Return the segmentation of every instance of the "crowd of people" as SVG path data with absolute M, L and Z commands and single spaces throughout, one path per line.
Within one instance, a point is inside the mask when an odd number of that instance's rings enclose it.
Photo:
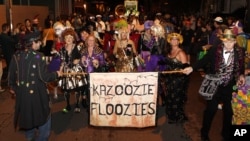
M 70 97 L 71 93 L 75 93 L 75 103 L 74 112 L 79 114 L 81 105 L 88 110 L 90 94 L 89 93 L 89 85 L 88 74 L 94 72 L 161 72 L 159 81 L 158 94 L 161 99 L 161 105 L 166 107 L 166 114 L 169 124 L 183 123 L 189 119 L 185 113 L 185 104 L 187 100 L 187 92 L 190 79 L 190 73 L 194 70 L 201 71 L 207 73 L 218 73 L 224 75 L 218 90 L 212 100 L 207 101 L 207 106 L 204 112 L 203 122 L 201 132 L 201 139 L 205 141 L 209 140 L 209 132 L 213 118 L 218 108 L 219 104 L 223 103 L 223 108 L 224 113 L 223 120 L 222 136 L 224 140 L 229 140 L 229 132 L 233 114 L 231 104 L 232 85 L 245 85 L 245 68 L 249 67 L 249 63 L 245 59 L 245 54 L 248 50 L 247 44 L 248 36 L 243 30 L 244 26 L 241 20 L 233 17 L 217 17 L 209 19 L 191 14 L 178 17 L 165 13 L 156 13 L 153 17 L 145 16 L 141 16 L 133 12 L 129 15 L 110 15 L 106 18 L 101 15 L 91 16 L 74 15 L 67 19 L 61 19 L 53 20 L 48 16 L 45 20 L 43 27 L 36 16 L 33 21 L 25 18 L 24 23 L 18 23 L 12 34 L 10 35 L 10 25 L 6 23 L 2 24 L 2 32 L 0 36 L 0 42 L 3 55 L 6 62 L 6 68 L 9 73 L 8 79 L 11 93 L 16 96 L 15 124 L 21 128 L 26 129 L 26 135 L 27 139 L 31 139 L 35 138 L 33 130 L 37 128 L 41 133 L 39 136 L 42 140 L 47 140 L 49 133 L 51 120 L 50 115 L 47 87 L 53 87 L 54 98 L 57 98 L 59 91 L 64 95 L 66 103 L 62 111 L 65 114 L 71 110 Z M 164 74 L 163 71 L 172 71 L 174 70 L 179 72 Z M 195 63 L 191 64 L 192 57 L 197 58 Z M 0 78 L 3 70 L 0 64 Z M 0 84 L 0 92 L 4 91 Z M 226 55 L 225 51 L 232 51 Z M 43 113 L 39 113 L 33 111 L 43 111 Z M 203 56 L 199 55 L 203 52 Z

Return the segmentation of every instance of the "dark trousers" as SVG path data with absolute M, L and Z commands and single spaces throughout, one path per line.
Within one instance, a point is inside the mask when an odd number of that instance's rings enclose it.
M 207 106 L 205 110 L 203 115 L 203 119 L 201 131 L 201 136 L 206 137 L 208 137 L 212 122 L 215 115 L 218 109 L 218 105 L 219 103 L 223 103 L 223 123 L 222 130 L 221 134 L 225 141 L 228 140 L 229 140 L 230 134 L 230 127 L 232 123 L 232 117 L 233 113 L 231 103 L 233 89 L 232 88 L 235 83 L 231 82 L 228 85 L 224 86 L 219 86 L 219 87 L 216 94 L 214 96 L 212 100 L 207 101 Z

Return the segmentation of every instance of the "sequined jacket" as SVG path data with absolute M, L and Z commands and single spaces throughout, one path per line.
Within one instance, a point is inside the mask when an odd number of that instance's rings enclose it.
M 207 65 L 208 65 L 210 69 L 209 73 L 213 74 L 218 73 L 219 73 L 220 67 L 221 62 L 222 64 L 223 58 L 223 44 L 221 44 L 217 47 L 213 47 L 208 51 L 207 55 L 206 55 L 193 66 L 194 70 L 197 70 L 206 66 Z M 233 79 L 231 80 L 235 81 L 238 79 L 239 75 L 244 74 L 245 67 L 244 66 L 244 60 L 245 54 L 243 48 L 237 47 L 239 46 L 234 46 L 234 62 L 233 71 L 232 76 L 233 74 Z
M 85 47 L 82 51 L 82 57 L 86 57 L 87 58 L 86 62 L 81 62 L 84 67 L 86 68 L 86 72 L 90 73 L 93 72 L 98 72 L 105 71 L 105 61 L 104 54 L 102 49 L 98 47 L 94 47 L 92 56 L 89 56 L 88 49 L 86 48 Z M 94 68 L 93 61 L 94 60 L 98 60 L 99 64 L 99 67 L 98 68 Z

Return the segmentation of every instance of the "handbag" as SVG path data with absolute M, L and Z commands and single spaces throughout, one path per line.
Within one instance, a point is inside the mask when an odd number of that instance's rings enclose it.
M 204 77 L 204 78 L 199 89 L 199 94 L 206 100 L 211 100 L 216 92 L 217 92 L 218 87 L 220 84 L 221 79 L 219 75 L 217 74 L 206 74 Z

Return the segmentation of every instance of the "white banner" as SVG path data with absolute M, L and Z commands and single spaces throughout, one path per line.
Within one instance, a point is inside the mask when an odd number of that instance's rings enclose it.
M 90 124 L 94 126 L 124 127 L 147 127 L 156 125 L 156 113 L 157 101 L 158 79 L 158 72 L 146 72 L 144 73 L 90 73 Z

